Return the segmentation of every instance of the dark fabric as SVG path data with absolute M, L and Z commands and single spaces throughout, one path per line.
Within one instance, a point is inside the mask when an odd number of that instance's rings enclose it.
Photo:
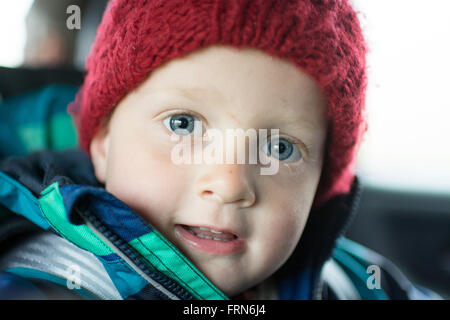
M 406 281 L 401 281 L 400 277 L 396 273 L 393 269 L 388 266 L 386 267 L 387 259 L 383 261 L 384 266 L 380 267 L 381 273 L 380 277 L 383 281 L 382 285 L 383 289 L 389 297 L 390 299 L 397 300 L 409 300 L 407 292 L 407 288 L 402 288 L 401 283 Z M 407 279 L 408 285 L 413 285 L 408 281 Z
M 32 282 L 28 280 L 13 274 L 6 272 L 0 272 L 0 300 L 19 300 L 24 299 L 41 300 L 45 300 L 46 298 L 45 294 L 36 286 Z
M 0 220 L 0 255 L 6 251 L 11 249 L 16 244 L 22 240 L 30 235 L 43 230 L 27 219 L 23 217 L 18 215 L 10 214 Z
M 46 187 L 55 182 L 59 182 L 61 186 L 69 184 L 77 184 L 95 186 L 102 186 L 95 177 L 92 164 L 88 157 L 84 153 L 76 150 L 62 152 L 48 151 L 42 151 L 31 154 L 25 157 L 14 158 L 8 158 L 0 163 L 0 170 L 19 182 L 30 190 L 35 196 L 39 196 Z
M 138 293 L 134 295 L 128 297 L 127 300 L 168 300 L 167 296 L 163 295 L 160 291 L 156 289 L 152 286 L 151 285 L 147 285 Z
M 7 272 L 0 271 L 0 300 L 80 300 L 84 298 L 63 286 L 41 279 L 26 279 L 17 275 Z
M 65 69 L 43 68 L 38 69 L 26 68 L 12 68 L 0 67 L 0 94 L 3 99 L 22 94 L 29 91 L 52 84 L 64 84 L 80 86 L 83 83 L 84 73 L 80 71 L 72 69 Z

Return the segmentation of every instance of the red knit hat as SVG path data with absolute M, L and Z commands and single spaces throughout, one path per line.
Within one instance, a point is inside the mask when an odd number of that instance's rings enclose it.
M 357 16 L 347 0 L 110 0 L 97 32 L 97 36 L 87 60 L 87 74 L 83 85 L 74 102 L 69 105 L 69 112 L 73 115 L 78 132 L 81 148 L 88 152 L 91 140 L 106 117 L 126 94 L 135 88 L 150 75 L 151 71 L 170 59 L 181 57 L 199 48 L 214 44 L 257 48 L 271 55 L 290 61 L 313 78 L 328 98 L 329 128 L 324 166 L 313 206 L 316 207 L 336 195 L 348 192 L 353 182 L 356 153 L 366 129 L 364 110 L 366 83 L 366 46 Z

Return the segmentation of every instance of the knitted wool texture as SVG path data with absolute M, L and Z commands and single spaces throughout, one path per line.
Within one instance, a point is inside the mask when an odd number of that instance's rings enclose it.
M 273 56 L 288 60 L 312 77 L 328 98 L 328 133 L 323 171 L 313 204 L 314 208 L 336 195 L 348 192 L 353 182 L 356 153 L 367 127 L 364 113 L 366 82 L 366 55 L 367 49 L 356 14 L 347 0 L 112 0 L 108 4 L 86 64 L 87 74 L 83 85 L 74 102 L 69 105 L 69 111 L 73 116 L 78 132 L 80 145 L 88 154 L 91 140 L 106 117 L 126 94 L 134 89 L 150 75 L 151 71 L 170 59 L 182 57 L 199 48 L 215 44 L 257 48 Z

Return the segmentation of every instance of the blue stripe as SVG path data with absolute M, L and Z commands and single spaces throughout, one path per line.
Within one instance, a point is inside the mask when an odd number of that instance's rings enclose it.
M 97 215 L 100 220 L 125 241 L 129 242 L 145 234 L 152 232 L 152 227 L 146 222 L 139 215 L 123 202 L 119 200 L 109 193 L 104 188 L 76 185 L 70 185 L 59 188 L 63 197 L 65 206 L 69 221 L 75 224 L 79 219 L 78 214 L 73 210 L 77 205 L 82 211 L 85 207 Z M 130 233 L 130 229 L 133 230 L 133 234 Z
M 46 297 L 42 291 L 31 282 L 29 280 L 9 272 L 0 271 L 0 300 L 20 299 L 27 298 L 27 299 L 31 298 L 35 299 L 44 300 Z
M 311 293 L 311 283 L 312 273 L 311 269 L 304 269 L 299 272 L 294 276 L 285 278 L 280 281 L 278 285 L 278 289 L 279 295 L 281 300 L 306 300 L 310 299 Z
M 113 253 L 105 256 L 98 256 L 99 259 L 103 259 L 105 262 L 109 263 L 114 262 L 116 262 L 122 259 L 117 255 L 118 254 Z

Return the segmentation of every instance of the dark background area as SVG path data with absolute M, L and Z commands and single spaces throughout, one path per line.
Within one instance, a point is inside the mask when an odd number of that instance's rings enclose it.
M 383 255 L 395 263 L 404 274 L 414 283 L 431 289 L 450 300 L 450 196 L 443 194 L 412 192 L 386 189 L 369 185 L 362 180 L 364 187 L 358 214 L 353 221 L 346 235 L 350 239 L 354 240 Z

